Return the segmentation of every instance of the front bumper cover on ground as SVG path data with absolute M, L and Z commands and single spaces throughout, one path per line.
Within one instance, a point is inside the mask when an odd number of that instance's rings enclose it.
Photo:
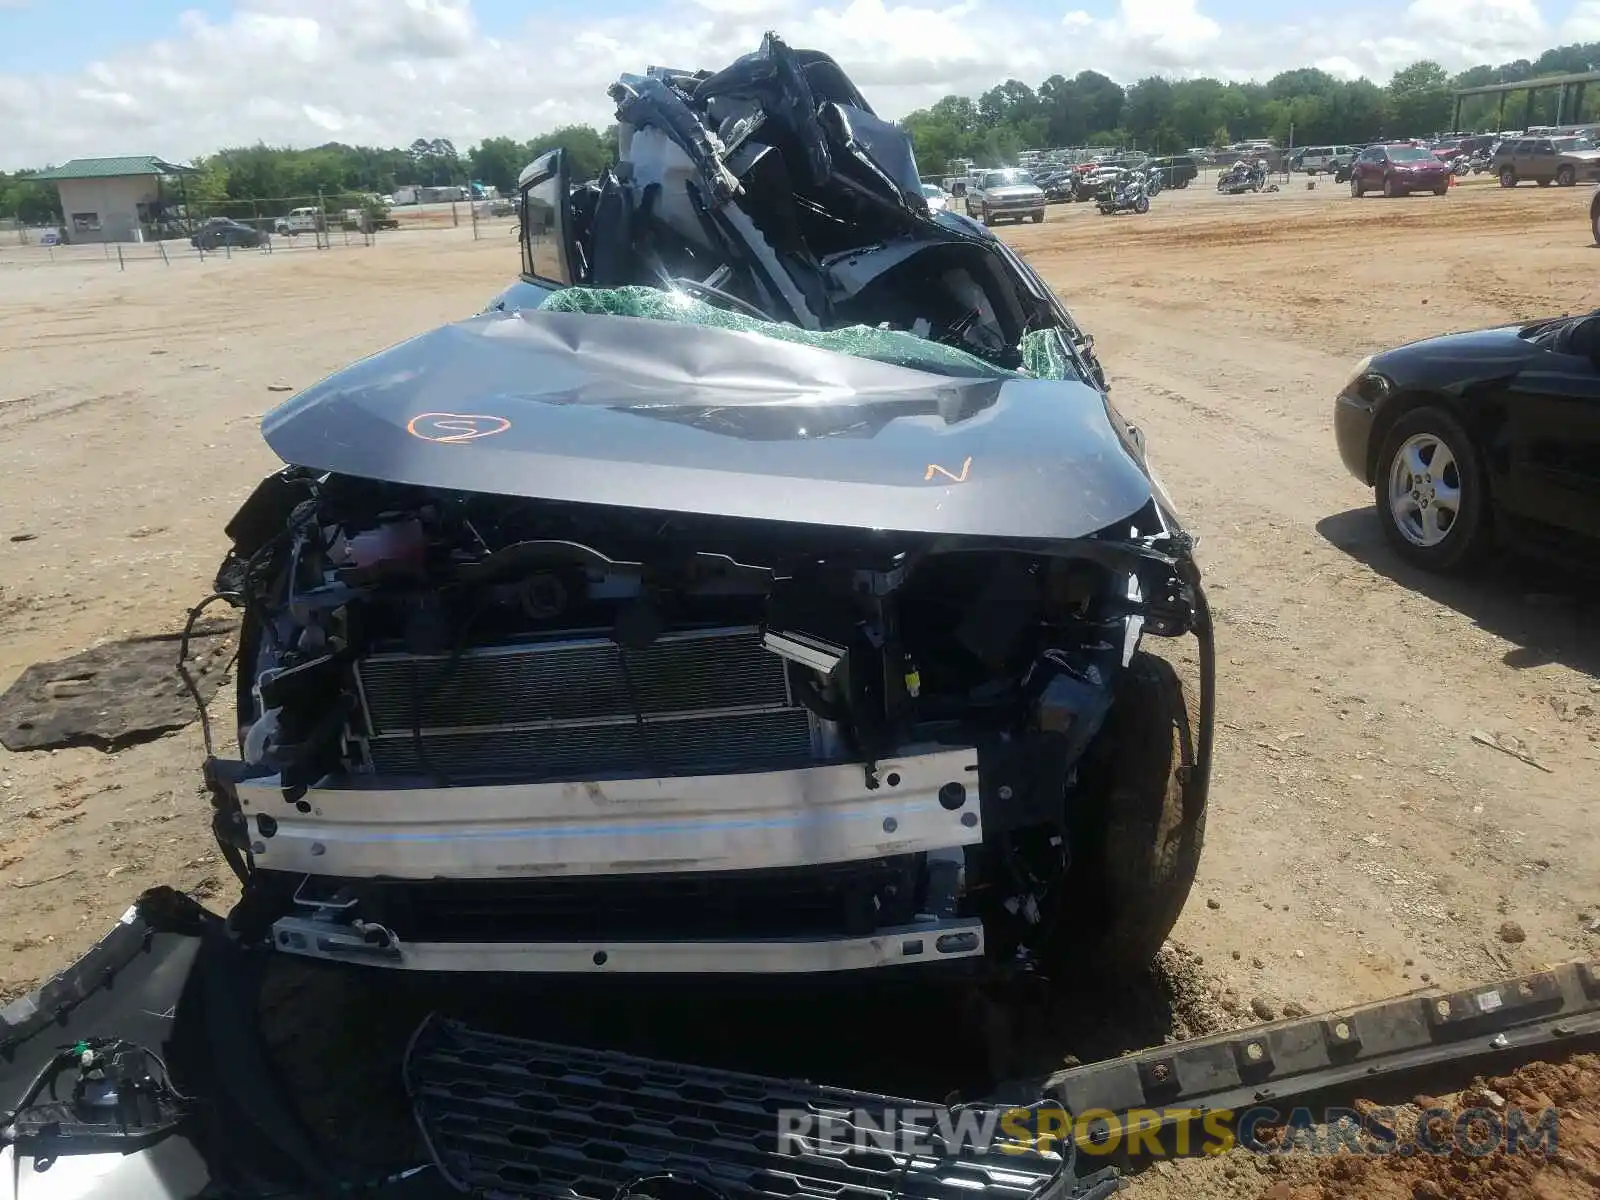
M 997 1179 L 980 1158 L 935 1164 L 834 1162 L 768 1172 L 748 1141 L 722 1139 L 703 1113 L 725 1116 L 734 1132 L 774 1117 L 786 1103 L 837 1109 L 880 1107 L 886 1098 L 775 1079 L 480 1034 L 460 1025 L 431 1019 L 413 1040 L 405 1077 L 443 1166 L 505 1176 L 500 1196 L 537 1194 L 530 1171 L 546 1167 L 600 1182 L 572 1192 L 582 1200 L 611 1200 L 613 1171 L 673 1158 L 691 1178 L 728 1182 L 730 1198 L 836 1198 L 835 1183 L 905 1176 L 922 1188 L 904 1194 L 942 1200 L 951 1181 L 965 1179 L 970 1200 L 1053 1186 L 1059 1177 L 1042 1164 L 1010 1161 L 1011 1178 Z M 268 1062 L 259 1020 L 263 956 L 228 936 L 222 920 L 169 889 L 148 892 L 94 949 L 44 986 L 0 1010 L 0 1107 L 19 1105 L 43 1063 L 76 1040 L 109 1035 L 161 1050 L 189 1101 L 186 1123 L 146 1152 L 102 1155 L 76 1172 L 142 1185 L 159 1176 L 161 1188 L 135 1193 L 153 1200 L 199 1195 L 208 1171 L 211 1195 L 224 1200 L 270 1195 L 295 1200 L 351 1194 L 371 1179 L 317 1147 Z M 1600 1047 L 1600 964 L 1572 963 L 1536 974 L 1445 994 L 1414 994 L 1366 1006 L 1159 1048 L 997 1088 L 984 1105 L 1061 1103 L 1078 1115 L 1098 1107 L 1125 1124 L 1132 1109 L 1202 1112 L 1268 1102 L 1282 1109 L 1314 1103 L 1334 1104 L 1418 1084 L 1427 1071 L 1437 1092 L 1520 1062 Z M 1057 1200 L 1102 1200 L 1116 1185 L 1103 1173 L 1114 1157 L 1079 1151 L 1073 1163 L 1077 1176 L 1060 1175 Z M 413 1167 L 382 1192 L 399 1200 L 427 1200 L 460 1194 L 434 1171 Z M 48 1137 L 32 1137 L 12 1149 L 17 1169 L 43 1184 L 42 1163 L 81 1153 Z M 496 1094 L 536 1098 L 518 1111 L 481 1112 Z M 593 1157 L 573 1154 L 584 1143 L 600 1148 Z M 141 1156 L 165 1155 L 153 1173 Z

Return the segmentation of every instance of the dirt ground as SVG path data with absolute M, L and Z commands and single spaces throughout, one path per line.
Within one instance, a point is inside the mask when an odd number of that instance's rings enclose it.
M 1045 224 L 1006 231 L 1096 337 L 1120 409 L 1145 429 L 1156 465 L 1195 533 L 1219 625 L 1219 737 L 1208 846 L 1193 898 L 1173 937 L 1231 1020 L 1355 1003 L 1430 984 L 1453 986 L 1600 950 L 1600 604 L 1578 579 L 1514 562 L 1471 584 L 1410 573 L 1385 551 L 1367 491 L 1342 470 L 1331 436 L 1332 399 L 1359 356 L 1406 339 L 1467 327 L 1600 306 L 1600 250 L 1589 244 L 1586 189 L 1501 189 L 1472 180 L 1443 197 L 1356 201 L 1328 183 L 1227 199 L 1202 186 L 1160 196 L 1148 217 L 1099 218 L 1088 206 L 1053 206 Z M 223 550 L 222 525 L 273 461 L 256 428 L 267 408 L 353 359 L 480 308 L 516 271 L 514 244 L 456 229 L 389 235 L 374 246 L 176 262 L 0 263 L 0 689 L 32 662 L 66 656 L 109 636 L 174 631 L 207 587 Z M 233 881 L 213 850 L 198 772 L 200 733 L 196 727 L 110 756 L 87 748 L 0 756 L 0 996 L 19 993 L 81 952 L 148 885 L 173 882 L 228 904 Z M 1474 729 L 1517 736 L 1548 773 L 1470 740 Z M 1216 1194 L 1254 1194 L 1247 1172 Z

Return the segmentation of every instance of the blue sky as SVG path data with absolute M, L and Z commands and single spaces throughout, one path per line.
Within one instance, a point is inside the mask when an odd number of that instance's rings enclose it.
M 0 169 L 42 165 L 78 156 L 148 153 L 178 159 L 245 142 L 311 146 L 328 140 L 392 144 L 441 135 L 466 145 L 493 133 L 527 137 L 563 123 L 610 121 L 605 88 L 617 75 L 652 63 L 715 68 L 755 46 L 766 29 L 776 29 L 794 44 L 825 49 L 839 59 L 879 110 L 894 118 L 952 92 L 974 94 L 1010 76 L 1029 82 L 1094 67 L 1126 83 L 1150 74 L 1248 79 L 1306 65 L 1384 81 L 1395 69 L 1427 56 L 1453 69 L 1529 55 L 1568 41 L 1600 41 L 1600 0 L 1357 0 L 1357 7 L 1328 0 L 955 0 L 627 0 L 0 0 Z

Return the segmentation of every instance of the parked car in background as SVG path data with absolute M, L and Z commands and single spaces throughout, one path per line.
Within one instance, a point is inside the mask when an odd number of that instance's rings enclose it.
M 1386 197 L 1396 197 L 1419 191 L 1429 191 L 1441 196 L 1447 194 L 1451 173 L 1449 166 L 1439 160 L 1427 149 L 1409 144 L 1386 144 L 1366 147 L 1354 160 L 1350 181 L 1351 197 L 1359 198 L 1369 191 L 1381 191 Z
M 1533 180 L 1541 186 L 1571 186 L 1579 181 L 1600 183 L 1600 149 L 1588 136 L 1532 137 L 1504 141 L 1497 149 L 1492 166 L 1504 187 L 1513 187 L 1525 180 Z
M 281 231 L 292 235 L 307 232 L 321 231 L 324 227 L 324 219 L 320 210 L 316 207 L 307 206 L 293 209 L 281 223 Z
M 922 184 L 922 191 L 931 212 L 938 212 L 947 210 L 949 206 L 949 198 L 943 188 L 936 184 Z
M 1577 552 L 1591 561 L 1600 547 L 1600 312 L 1432 338 L 1391 349 L 1362 361 L 1336 400 L 1334 424 L 1339 453 L 1349 472 L 1371 487 L 1384 533 L 1404 560 L 1437 572 L 1466 568 L 1499 535 L 1531 551 Z
M 202 223 L 189 240 L 191 245 L 198 249 L 209 251 L 225 247 L 253 248 L 262 245 L 266 235 L 256 228 L 225 217 L 213 217 Z
M 1152 158 L 1144 165 L 1144 170 L 1152 176 L 1159 175 L 1162 187 L 1183 189 L 1188 187 L 1192 181 L 1198 177 L 1199 165 L 1194 157 L 1187 155 Z
M 1339 144 L 1332 145 L 1308 146 L 1296 152 L 1290 163 L 1290 170 L 1302 170 L 1308 175 L 1336 172 L 1339 168 L 1353 162 L 1359 151 L 1359 147 Z
M 979 218 L 985 226 L 1003 218 L 1022 220 L 1031 218 L 1035 223 L 1042 223 L 1045 216 L 1046 197 L 1044 192 L 1035 182 L 1031 172 L 1015 168 L 984 171 L 977 179 L 976 186 L 968 189 L 965 203 L 967 216 Z

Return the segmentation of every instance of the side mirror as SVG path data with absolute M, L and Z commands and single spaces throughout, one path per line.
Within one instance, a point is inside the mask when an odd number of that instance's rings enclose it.
M 523 273 L 528 279 L 558 286 L 569 286 L 575 281 L 569 173 L 564 150 L 558 148 L 543 155 L 524 169 L 518 181 L 518 194 L 520 198 L 520 233 Z

